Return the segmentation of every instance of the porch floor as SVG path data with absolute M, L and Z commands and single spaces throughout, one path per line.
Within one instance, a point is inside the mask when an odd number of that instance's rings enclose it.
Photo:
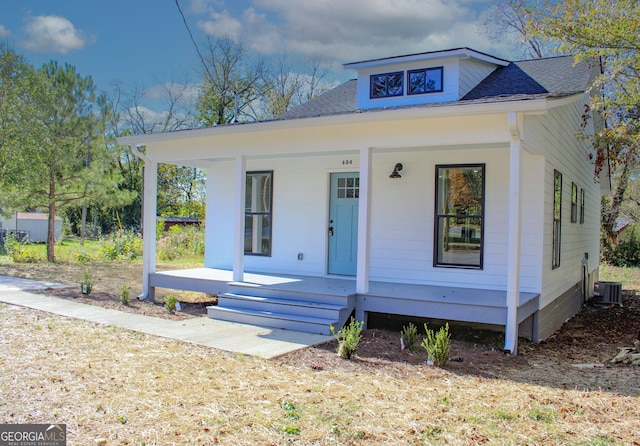
M 304 276 L 285 274 L 258 274 L 245 272 L 243 281 L 239 284 L 247 288 L 266 289 L 287 292 L 356 297 L 356 314 L 362 316 L 367 312 L 375 312 L 408 315 L 439 319 L 502 325 L 506 323 L 507 291 L 417 284 L 394 283 L 370 281 L 369 292 L 365 294 L 356 294 L 356 282 L 354 278 Z M 232 271 L 212 268 L 196 268 L 190 269 L 155 272 L 150 275 L 150 286 L 186 290 L 206 292 L 216 294 L 224 293 L 234 284 Z M 538 311 L 539 297 L 537 293 L 521 292 L 518 310 L 518 324 Z

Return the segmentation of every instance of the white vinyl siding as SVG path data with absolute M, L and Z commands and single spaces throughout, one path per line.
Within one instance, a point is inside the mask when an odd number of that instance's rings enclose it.
M 458 92 L 458 97 L 462 98 L 474 88 L 483 80 L 496 69 L 495 65 L 480 61 L 469 59 L 460 61 L 460 69 Z
M 588 157 L 591 150 L 587 144 L 576 136 L 575 131 L 566 130 L 580 128 L 584 106 L 589 100 L 588 95 L 582 95 L 573 102 L 564 101 L 565 105 L 550 109 L 545 116 L 530 116 L 525 121 L 525 141 L 545 158 L 545 171 L 544 178 L 545 200 L 543 209 L 545 221 L 553 222 L 553 170 L 557 170 L 563 173 L 562 229 L 561 251 L 562 259 L 560 268 L 552 268 L 552 224 L 545 225 L 544 243 L 543 250 L 541 308 L 545 306 L 564 293 L 568 289 L 582 280 L 582 260 L 585 253 L 589 254 L 588 270 L 590 274 L 596 274 L 599 256 L 600 186 L 594 179 L 593 166 Z M 585 191 L 585 214 L 584 225 L 570 225 L 571 205 L 570 192 L 572 182 L 583 186 Z

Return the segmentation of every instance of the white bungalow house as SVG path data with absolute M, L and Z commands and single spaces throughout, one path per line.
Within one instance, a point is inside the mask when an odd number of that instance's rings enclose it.
M 219 304 L 209 309 L 209 317 L 272 327 L 327 333 L 330 323 L 339 328 L 352 314 L 365 321 L 371 312 L 500 325 L 505 328 L 505 350 L 516 353 L 518 334 L 537 340 L 545 339 L 578 310 L 591 293 L 598 272 L 600 200 L 603 184 L 594 179 L 593 148 L 576 136 L 584 122 L 592 132 L 594 119 L 585 120 L 593 69 L 568 57 L 511 62 L 466 48 L 461 48 L 345 64 L 358 76 L 274 120 L 158 134 L 123 137 L 118 140 L 145 161 L 144 234 L 154 234 L 158 162 L 206 169 L 206 246 L 204 269 L 156 272 L 155 237 L 144 238 L 144 298 L 153 298 L 155 286 L 219 293 Z

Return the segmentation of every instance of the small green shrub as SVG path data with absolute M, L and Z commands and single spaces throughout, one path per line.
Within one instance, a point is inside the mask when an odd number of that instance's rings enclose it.
M 19 247 L 19 243 L 14 234 L 10 232 L 8 232 L 5 237 L 4 239 L 3 248 L 3 252 L 7 254 L 5 255 L 13 256 L 15 250 Z
M 121 304 L 127 306 L 125 305 L 129 305 L 130 301 L 130 289 L 129 285 L 125 284 L 123 284 L 119 295 Z
M 142 239 L 132 230 L 120 230 L 111 234 L 106 238 L 102 239 L 101 255 L 104 259 L 109 261 L 122 260 L 135 260 L 141 256 L 143 247 Z
M 14 263 L 35 263 L 42 260 L 36 249 L 29 245 L 28 241 L 19 242 L 13 233 L 7 233 L 4 242 L 4 252 L 9 256 L 10 256 Z
M 635 238 L 630 238 L 630 239 L 620 242 L 617 246 L 613 247 L 611 254 L 610 263 L 615 266 L 624 267 L 636 267 L 640 266 L 640 241 Z
M 12 254 L 12 260 L 16 263 L 36 263 L 45 259 L 41 256 L 33 246 L 26 246 L 21 244 L 19 249 Z
M 283 401 L 281 404 L 281 408 L 282 408 L 284 412 L 286 417 L 292 420 L 296 421 L 300 419 L 300 416 L 294 404 L 288 401 Z
M 553 409 L 549 407 L 543 406 L 544 407 L 533 406 L 529 411 L 527 415 L 531 419 L 535 421 L 541 422 L 552 423 L 555 419 L 555 413 Z
M 417 327 L 413 323 L 409 323 L 408 327 L 404 325 L 401 333 L 401 337 L 404 348 L 411 350 L 415 350 L 418 340 L 418 334 Z
M 297 426 L 289 424 L 290 425 L 286 425 L 283 429 L 283 432 L 289 435 L 299 435 L 300 433 L 300 428 Z
M 165 232 L 161 232 L 157 244 L 157 249 L 158 259 L 171 261 L 180 258 L 195 256 L 199 256 L 204 254 L 204 229 L 200 226 L 185 226 L 175 225 Z
M 170 313 L 173 311 L 175 311 L 178 300 L 176 296 L 172 294 L 170 294 L 165 297 L 164 302 L 164 308 Z
M 429 359 L 436 367 L 443 367 L 448 362 L 451 343 L 451 338 L 449 330 L 448 322 L 436 332 L 428 328 L 427 324 L 425 322 L 424 326 L 426 333 L 426 335 L 421 344 L 426 351 Z
M 80 282 L 80 285 L 82 294 L 86 294 L 87 295 L 91 294 L 92 291 L 94 286 L 94 280 L 88 269 L 85 269 L 83 276 Z
M 283 401 L 280 406 L 284 412 L 284 414 L 288 421 L 288 423 L 282 428 L 283 432 L 289 435 L 299 435 L 300 431 L 300 428 L 294 424 L 292 424 L 300 420 L 300 415 L 297 409 L 294 404 L 288 401 Z
M 337 354 L 342 358 L 347 359 L 351 359 L 356 352 L 360 341 L 362 337 L 361 334 L 364 324 L 364 320 L 359 322 L 352 318 L 351 317 L 349 325 L 343 327 L 336 333 L 333 325 L 330 325 L 330 331 L 338 341 L 338 345 Z
M 88 254 L 86 250 L 82 249 L 75 253 L 75 259 L 77 263 L 88 263 L 92 261 L 93 260 L 90 254 Z

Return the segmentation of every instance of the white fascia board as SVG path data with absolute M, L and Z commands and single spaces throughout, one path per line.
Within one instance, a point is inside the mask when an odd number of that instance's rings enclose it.
M 550 102 L 545 98 L 524 100 L 486 103 L 455 104 L 447 106 L 425 107 L 417 107 L 377 110 L 319 117 L 247 123 L 180 131 L 119 137 L 117 141 L 119 145 L 141 146 L 150 145 L 156 142 L 167 142 L 171 141 L 249 133 L 315 127 L 395 120 L 481 115 L 513 112 L 536 113 L 544 113 L 549 109 Z
M 356 70 L 376 66 L 381 66 L 398 63 L 406 63 L 425 60 L 430 60 L 448 58 L 471 58 L 496 65 L 505 66 L 510 65 L 509 61 L 491 56 L 487 54 L 481 53 L 468 48 L 461 48 L 450 50 L 401 56 L 344 64 L 344 68 Z

